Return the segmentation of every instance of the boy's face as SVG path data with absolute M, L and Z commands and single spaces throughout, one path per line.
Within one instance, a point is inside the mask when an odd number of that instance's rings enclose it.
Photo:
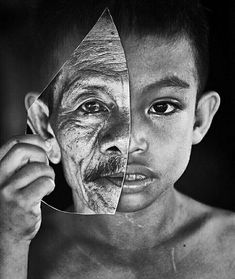
M 127 172 L 131 172 L 142 173 L 153 179 L 151 183 L 139 191 L 135 193 L 124 186 L 119 205 L 119 210 L 124 211 L 133 211 L 146 207 L 156 200 L 165 191 L 171 188 L 184 171 L 188 163 L 192 144 L 193 129 L 195 120 L 195 108 L 197 89 L 198 85 L 197 76 L 193 53 L 188 41 L 183 38 L 171 44 L 164 40 L 149 36 L 141 39 L 131 37 L 125 41 L 124 46 L 129 71 L 131 108 L 131 133 L 128 154 L 128 163 Z
M 186 168 L 190 155 L 194 122 L 197 87 L 197 77 L 193 53 L 188 41 L 183 38 L 171 44 L 165 40 L 150 36 L 142 39 L 130 37 L 123 42 L 128 68 L 128 73 L 125 69 L 125 65 L 119 65 L 120 69 L 113 75 L 112 70 L 117 66 L 109 64 L 110 69 L 102 73 L 90 71 L 84 71 L 78 84 L 89 94 L 72 94 L 74 90 L 70 90 L 71 95 L 62 96 L 52 118 L 52 126 L 61 149 L 63 163 L 67 179 L 72 188 L 76 187 L 82 176 L 84 189 L 81 189 L 81 193 L 88 193 L 87 199 L 89 199 L 89 192 L 91 188 L 102 189 L 99 194 L 120 186 L 125 168 L 125 163 L 123 159 L 128 152 L 127 174 L 118 206 L 118 211 L 135 211 L 146 207 L 158 199 L 163 192 L 171 188 Z M 94 162 L 104 163 L 103 176 L 97 176 L 97 170 Z M 114 161 L 115 166 L 111 172 L 104 169 Z M 99 65 L 101 70 L 106 68 L 106 59 Z M 130 115 L 127 110 L 129 103 L 127 99 L 130 93 Z M 129 150 L 126 149 L 129 140 Z

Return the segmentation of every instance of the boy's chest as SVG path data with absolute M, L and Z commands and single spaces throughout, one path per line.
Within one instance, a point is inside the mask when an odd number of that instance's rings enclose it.
M 155 249 L 136 251 L 132 253 L 128 251 L 117 251 L 110 248 L 101 247 L 94 245 L 92 250 L 92 246 L 88 248 L 83 246 L 75 247 L 59 247 L 53 251 L 40 255 L 41 261 L 36 255 L 32 255 L 29 277 L 35 279 L 72 279 L 76 278 L 89 279 L 95 279 L 99 278 L 106 279 L 161 279 L 165 278 L 196 279 L 219 278 L 214 267 L 212 263 L 195 262 L 193 259 L 187 258 L 179 263 L 174 249 L 164 249 L 160 252 Z
M 47 251 L 40 253 L 40 260 L 36 252 L 31 254 L 29 269 L 30 274 L 29 279 L 33 278 L 48 279 L 72 279 L 76 278 L 89 279 L 97 278 L 108 279 L 133 279 L 142 278 L 150 279 L 165 278 L 160 275 L 164 273 L 169 275 L 167 278 L 175 278 L 169 276 L 174 271 L 174 264 L 165 254 L 157 258 L 153 250 L 143 251 L 137 251 L 133 252 L 122 250 L 118 251 L 109 247 L 107 247 L 96 245 L 91 245 L 88 247 L 84 245 L 73 247 L 66 247 L 63 245 L 58 245 L 57 249 L 50 249 L 50 252 Z
M 216 269 L 209 269 L 206 271 L 201 269 L 195 270 L 194 268 L 190 270 L 188 268 L 184 269 L 180 269 L 175 271 L 171 270 L 163 272 L 164 266 L 159 270 L 156 266 L 144 266 L 142 265 L 137 268 L 133 267 L 127 267 L 120 265 L 102 265 L 96 262 L 92 262 L 86 261 L 81 260 L 79 263 L 71 261 L 69 262 L 62 262 L 56 266 L 49 268 L 44 269 L 44 267 L 41 267 L 41 271 L 36 273 L 32 273 L 29 277 L 29 279 L 80 279 L 96 279 L 100 278 L 105 279 L 166 279 L 164 278 L 171 279 L 212 279 L 210 278 L 217 279 L 235 279 L 232 277 L 227 276 L 223 273 L 216 272 Z

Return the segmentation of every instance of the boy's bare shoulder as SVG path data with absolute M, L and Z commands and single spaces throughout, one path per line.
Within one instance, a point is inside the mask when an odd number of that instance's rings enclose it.
M 229 211 L 215 208 L 211 208 L 209 211 L 210 216 L 207 223 L 206 228 L 208 231 L 209 244 L 213 246 L 209 249 L 213 251 L 208 258 L 214 263 L 215 269 L 219 273 L 221 274 L 221 278 L 234 278 L 235 270 L 235 216 L 234 212 Z
M 212 207 L 201 203 L 182 195 L 182 198 L 185 209 L 188 213 L 188 219 L 185 226 L 191 232 L 190 236 L 185 238 L 186 242 L 189 247 L 188 253 L 192 253 L 197 254 L 197 260 L 201 266 L 205 263 L 205 266 L 213 268 L 216 276 L 221 276 L 218 278 L 234 278 L 235 270 L 235 213 L 230 211 Z
M 208 222 L 208 226 L 209 236 L 212 235 L 211 236 L 215 241 L 215 245 L 217 254 L 214 256 L 218 255 L 218 258 L 222 259 L 227 262 L 227 264 L 231 267 L 233 267 L 234 273 L 235 275 L 235 213 L 227 210 L 224 210 L 216 208 L 211 208 L 211 216 Z

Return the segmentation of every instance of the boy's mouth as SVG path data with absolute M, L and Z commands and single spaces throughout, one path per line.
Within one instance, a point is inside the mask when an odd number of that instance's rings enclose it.
M 125 174 L 121 172 L 119 173 L 110 174 L 106 176 L 103 176 L 104 179 L 106 179 L 111 182 L 115 185 L 119 187 L 121 187 L 123 182 L 123 187 L 122 192 L 127 194 L 136 193 L 137 193 L 144 190 L 147 186 L 153 182 L 156 178 L 153 172 L 143 166 L 131 165 L 127 167 L 127 171 Z
M 138 181 L 143 180 L 147 178 L 146 176 L 142 174 L 138 174 L 134 173 L 135 174 L 131 173 L 127 173 L 125 176 L 125 181 Z

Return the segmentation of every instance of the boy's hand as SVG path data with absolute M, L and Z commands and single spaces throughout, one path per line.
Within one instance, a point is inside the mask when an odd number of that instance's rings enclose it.
M 38 231 L 41 223 L 41 211 L 40 206 L 42 198 L 53 191 L 55 186 L 54 181 L 55 175 L 53 169 L 49 166 L 46 152 L 50 149 L 41 137 L 34 135 L 26 135 L 13 138 L 3 146 L 0 149 L 0 211 L 1 215 L 0 220 L 0 237 L 8 241 L 19 242 L 23 241 L 30 242 Z

